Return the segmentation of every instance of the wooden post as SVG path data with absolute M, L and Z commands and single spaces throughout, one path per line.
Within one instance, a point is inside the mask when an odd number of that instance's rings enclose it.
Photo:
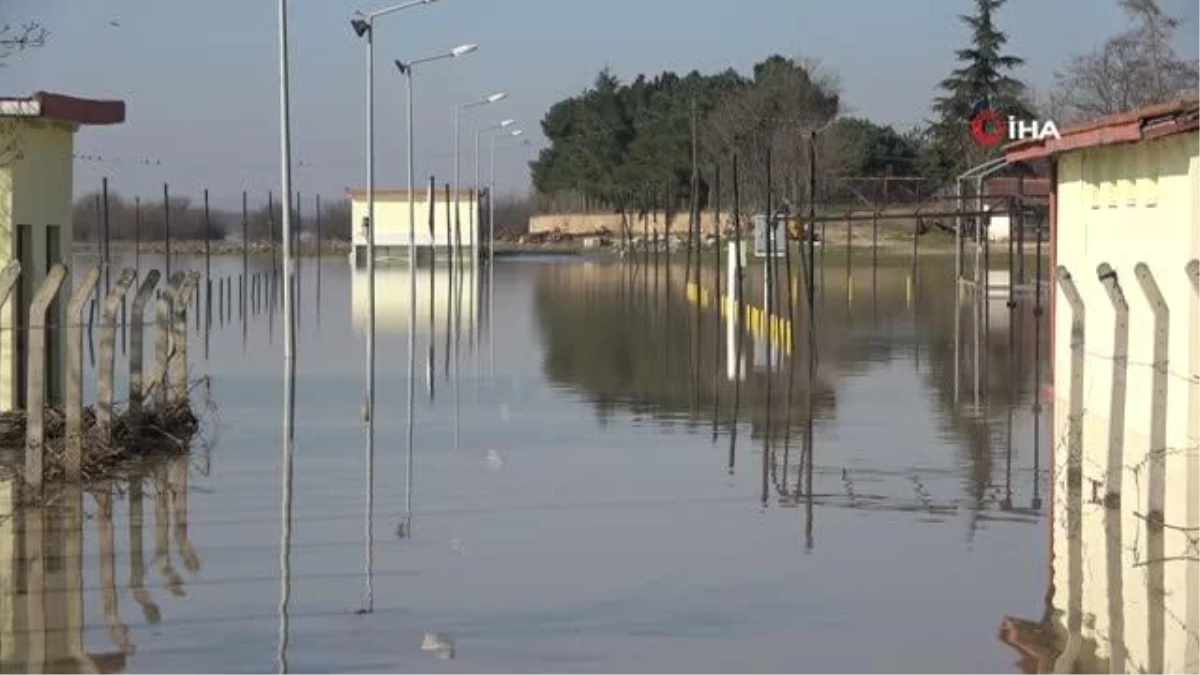
M 82 330 L 84 306 L 90 301 L 100 278 L 101 271 L 99 267 L 94 267 L 88 270 L 80 284 L 73 292 L 68 303 L 67 322 L 67 380 L 65 396 L 66 440 L 65 468 L 67 481 L 78 481 L 81 477 L 83 443 L 82 400 Z
M 187 273 L 177 291 L 177 297 L 179 301 L 175 304 L 174 329 L 171 336 L 171 348 L 172 356 L 170 364 L 170 380 L 174 387 L 174 393 L 170 403 L 177 404 L 187 400 L 188 382 L 187 319 L 187 312 L 186 308 L 191 295 L 196 289 L 199 279 L 199 273 L 194 271 Z
M 176 272 L 170 276 L 167 289 L 161 294 L 157 306 L 155 346 L 155 366 L 151 373 L 150 388 L 154 389 L 156 410 L 164 411 L 167 403 L 167 390 L 169 383 L 168 365 L 170 356 L 172 304 L 185 276 L 183 272 Z
M 40 497 L 42 488 L 45 433 L 45 406 L 46 316 L 48 307 L 58 293 L 67 275 L 67 270 L 62 264 L 56 264 L 49 271 L 46 277 L 33 296 L 29 311 L 29 322 L 27 396 L 27 444 L 25 462 L 25 482 L 35 496 Z
M 159 270 L 151 270 L 145 277 L 134 299 L 131 314 L 132 331 L 130 349 L 129 403 L 128 414 L 135 425 L 141 416 L 143 401 L 143 353 L 144 333 L 143 320 L 145 307 L 152 296 L 160 277 Z
M 98 369 L 97 400 L 97 416 L 96 421 L 98 432 L 104 441 L 110 441 L 113 415 L 116 323 L 116 314 L 136 276 L 136 270 L 127 267 L 121 273 L 116 283 L 110 290 L 102 308 L 102 321 L 100 347 L 100 361 Z

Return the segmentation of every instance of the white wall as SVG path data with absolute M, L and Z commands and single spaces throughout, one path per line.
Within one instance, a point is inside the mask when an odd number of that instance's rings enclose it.
M 1197 132 L 1135 144 L 1103 147 L 1068 153 L 1060 157 L 1056 261 L 1071 273 L 1086 308 L 1082 430 L 1083 504 L 1067 504 L 1067 456 L 1071 417 L 1071 309 L 1060 287 L 1055 287 L 1054 410 L 1055 499 L 1053 520 L 1055 608 L 1066 613 L 1071 581 L 1081 584 L 1085 637 L 1096 641 L 1104 658 L 1112 644 L 1111 611 L 1123 612 L 1127 669 L 1148 668 L 1153 620 L 1164 622 L 1166 672 L 1183 672 L 1197 668 L 1196 605 L 1198 569 L 1185 532 L 1177 528 L 1197 528 L 1200 466 L 1197 462 L 1197 299 L 1185 265 L 1200 256 L 1198 196 Z M 1114 309 L 1096 270 L 1105 261 L 1115 269 L 1129 306 L 1129 344 L 1125 414 L 1121 479 L 1117 485 L 1106 485 L 1113 386 Z M 1171 311 L 1165 404 L 1153 391 L 1154 317 L 1134 270 L 1139 262 L 1150 267 Z M 1149 467 L 1157 456 L 1165 461 L 1165 491 L 1163 556 L 1177 560 L 1149 564 L 1149 530 L 1140 515 L 1150 512 Z M 1166 448 L 1150 448 L 1152 411 L 1166 410 Z M 1103 506 L 1090 504 L 1094 488 L 1101 497 L 1109 490 L 1121 492 L 1120 510 L 1109 516 Z M 1083 577 L 1072 578 L 1067 563 L 1072 541 L 1082 544 Z M 1081 532 L 1069 532 L 1068 508 L 1081 509 Z M 1122 588 L 1113 594 L 1107 585 L 1123 569 Z M 1165 594 L 1154 588 L 1154 571 L 1162 571 Z M 1109 523 L 1122 524 L 1123 534 L 1114 540 Z M 1106 563 L 1110 550 L 1117 564 Z
M 464 247 L 474 246 L 476 240 L 471 225 L 473 201 L 461 198 L 452 202 L 449 210 L 443 196 L 438 196 L 434 203 L 434 233 L 431 239 L 429 229 L 429 203 L 422 192 L 414 205 L 416 222 L 415 241 L 418 246 L 446 246 L 458 237 Z M 377 193 L 375 203 L 375 218 L 377 222 L 375 240 L 376 246 L 407 247 L 409 239 L 410 208 L 407 197 L 384 193 Z M 365 197 L 352 198 L 352 226 L 354 245 L 366 245 L 366 239 L 362 224 L 368 210 Z M 448 228 L 448 216 L 453 217 L 457 207 L 460 232 L 454 236 L 452 223 Z
M 417 268 L 416 273 L 416 299 L 417 333 L 441 335 L 455 330 L 455 321 L 460 332 L 468 334 L 475 330 L 478 314 L 480 289 L 479 276 L 469 267 L 460 268 L 454 276 L 459 288 L 452 290 L 450 266 L 440 266 L 432 268 Z M 406 266 L 382 266 L 376 268 L 376 327 L 379 332 L 396 334 L 408 331 L 410 299 L 409 272 Z M 366 270 L 356 267 L 352 272 L 352 313 L 355 330 L 365 331 L 368 323 L 367 299 L 368 283 Z

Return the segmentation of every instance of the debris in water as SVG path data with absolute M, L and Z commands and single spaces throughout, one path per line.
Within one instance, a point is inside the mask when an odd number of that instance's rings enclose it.
M 447 660 L 455 658 L 455 645 L 453 639 L 448 636 L 437 633 L 424 632 L 421 651 L 432 652 L 439 658 Z
M 505 461 L 502 455 L 496 450 L 487 450 L 486 459 L 489 470 L 494 471 L 498 471 L 504 468 L 505 464 Z

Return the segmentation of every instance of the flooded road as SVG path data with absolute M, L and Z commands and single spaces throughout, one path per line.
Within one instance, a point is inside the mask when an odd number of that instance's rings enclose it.
M 957 317 L 952 267 L 930 263 L 910 286 L 908 265 L 827 271 L 817 297 L 816 372 L 804 374 L 806 356 L 770 352 L 771 340 L 747 334 L 743 370 L 730 360 L 726 329 L 713 305 L 690 301 L 682 266 L 668 274 L 582 260 L 497 260 L 492 313 L 485 274 L 451 283 L 447 270 L 418 270 L 413 454 L 406 455 L 409 301 L 407 268 L 379 269 L 375 452 L 369 473 L 364 428 L 365 279 L 342 259 L 302 260 L 299 271 L 295 448 L 290 520 L 281 505 L 282 311 L 249 291 L 247 321 L 240 317 L 241 258 L 213 259 L 212 325 L 206 331 L 207 303 L 191 319 L 193 376 L 207 375 L 212 408 L 202 416 L 208 445 L 183 463 L 148 468 L 146 477 L 63 497 L 47 509 L 21 511 L 0 523 L 3 670 L 137 672 L 517 672 L 1017 671 L 1019 654 L 997 636 L 1004 616 L 1041 616 L 1049 581 L 1046 414 L 1038 415 L 1033 312 L 992 302 L 976 356 L 969 313 Z M 204 270 L 204 260 L 178 259 L 173 268 Z M 257 279 L 270 272 L 270 261 L 258 260 L 249 269 Z M 89 400 L 94 369 L 84 358 Z

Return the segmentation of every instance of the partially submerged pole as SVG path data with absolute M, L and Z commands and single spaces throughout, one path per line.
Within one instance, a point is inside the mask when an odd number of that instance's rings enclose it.
M 131 322 L 134 328 L 131 334 L 129 364 L 130 369 L 128 415 L 135 424 L 141 418 L 143 401 L 143 355 L 144 331 L 143 320 L 145 307 L 152 296 L 160 277 L 159 270 L 150 270 L 144 278 L 131 306 Z
M 65 425 L 66 445 L 65 464 L 66 478 L 70 481 L 79 481 L 82 464 L 83 439 L 82 360 L 82 327 L 84 307 L 91 299 L 101 275 L 100 267 L 92 267 L 85 275 L 82 281 L 74 290 L 68 303 L 67 320 L 67 383 L 65 399 Z
M 173 393 L 169 403 L 177 405 L 187 401 L 188 383 L 187 316 L 187 306 L 191 295 L 196 289 L 200 273 L 193 271 L 186 274 L 176 293 L 177 301 L 175 305 L 173 328 L 171 339 L 170 381 L 173 386 Z
M 116 321 L 116 313 L 135 279 L 136 271 L 128 268 L 123 270 L 116 283 L 110 290 L 104 302 L 101 314 L 101 332 L 100 359 L 97 378 L 97 402 L 96 423 L 100 438 L 106 441 L 110 441 L 113 415 Z M 140 321 L 135 333 L 135 340 L 140 340 Z
M 161 412 L 167 408 L 167 391 L 169 383 L 169 361 L 171 357 L 171 331 L 172 305 L 184 278 L 184 272 L 175 272 L 169 279 L 167 288 L 160 296 L 157 304 L 155 344 L 155 366 L 151 373 L 149 388 L 154 389 L 155 409 Z
M 26 404 L 27 409 L 25 475 L 25 482 L 35 496 L 41 497 L 43 479 L 43 467 L 45 444 L 46 330 L 46 316 L 48 307 L 58 293 L 67 275 L 67 269 L 61 264 L 56 264 L 49 271 L 32 298 L 29 311 L 29 329 Z

